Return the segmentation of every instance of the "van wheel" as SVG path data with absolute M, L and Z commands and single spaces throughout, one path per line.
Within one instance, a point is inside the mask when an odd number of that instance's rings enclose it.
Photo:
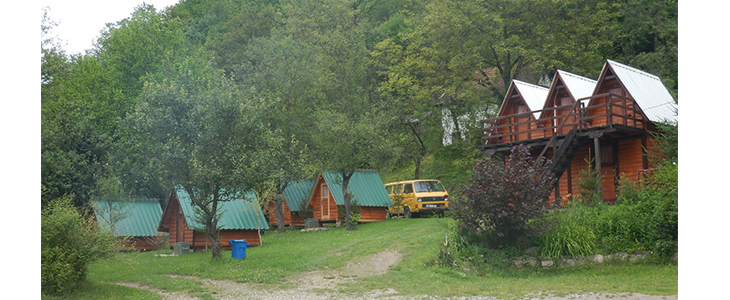
M 411 212 L 409 208 L 407 206 L 404 210 L 404 217 L 407 218 L 411 218 Z

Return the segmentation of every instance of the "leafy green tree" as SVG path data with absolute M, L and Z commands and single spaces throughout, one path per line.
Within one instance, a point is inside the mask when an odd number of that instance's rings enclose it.
M 119 102 L 119 104 L 127 104 L 119 111 L 122 115 L 136 104 L 133 100 L 142 90 L 145 76 L 156 73 L 161 70 L 164 61 L 170 57 L 177 57 L 177 52 L 187 50 L 186 42 L 181 23 L 163 13 L 158 11 L 151 5 L 143 4 L 136 8 L 130 17 L 113 24 L 108 24 L 106 29 L 96 43 L 95 53 L 111 71 L 109 80 L 126 101 Z
M 188 193 L 204 224 L 206 236 L 212 242 L 212 258 L 220 257 L 220 244 L 218 238 L 219 203 L 236 199 L 246 191 L 251 189 L 261 181 L 262 165 L 269 158 L 265 147 L 268 135 L 267 129 L 261 121 L 261 114 L 264 110 L 261 103 L 255 101 L 248 91 L 240 89 L 231 81 L 204 64 L 204 57 L 198 65 L 187 61 L 170 67 L 170 74 L 177 74 L 159 82 L 149 83 L 142 94 L 142 102 L 137 111 L 128 118 L 127 127 L 133 137 L 132 144 L 137 144 L 142 159 L 149 161 L 148 172 L 163 180 L 165 186 L 172 187 L 178 184 Z
M 660 77 L 665 85 L 676 97 L 678 88 L 678 0 L 663 1 L 631 0 L 614 1 L 619 13 L 619 20 L 612 54 L 615 60 L 621 60 L 630 65 L 651 73 Z
M 374 114 L 365 114 L 358 119 L 353 119 L 344 114 L 333 111 L 319 111 L 321 118 L 315 128 L 315 139 L 312 152 L 322 169 L 330 170 L 340 173 L 342 178 L 342 192 L 344 196 L 344 202 L 347 230 L 353 230 L 352 216 L 351 195 L 348 191 L 350 180 L 357 169 L 374 169 L 380 166 L 392 156 L 392 150 L 379 127 L 382 123 L 381 116 Z

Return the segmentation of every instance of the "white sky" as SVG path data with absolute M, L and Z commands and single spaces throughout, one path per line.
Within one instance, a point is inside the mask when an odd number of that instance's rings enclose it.
M 159 11 L 177 3 L 181 0 L 126 0 L 104 1 L 76 0 L 41 0 L 39 9 L 46 6 L 50 7 L 49 16 L 51 20 L 56 22 L 57 26 L 51 31 L 51 35 L 59 37 L 63 49 L 65 49 L 67 54 L 83 53 L 92 47 L 93 42 L 97 39 L 105 28 L 107 23 L 115 23 L 131 16 L 134 9 L 143 3 L 151 4 Z

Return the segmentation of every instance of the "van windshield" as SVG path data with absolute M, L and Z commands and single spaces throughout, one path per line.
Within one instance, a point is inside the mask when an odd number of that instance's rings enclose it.
M 416 192 L 441 192 L 445 191 L 444 187 L 442 185 L 439 181 L 420 181 L 418 182 L 414 182 L 414 187 Z

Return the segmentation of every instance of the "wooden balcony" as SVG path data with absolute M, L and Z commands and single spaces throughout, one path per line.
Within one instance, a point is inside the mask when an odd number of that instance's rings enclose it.
M 571 106 L 565 106 L 553 107 L 524 113 L 508 115 L 482 120 L 485 144 L 483 149 L 487 155 L 509 150 L 515 145 L 520 144 L 529 145 L 534 148 L 548 145 L 557 146 L 562 138 L 572 131 L 579 135 L 586 135 L 590 132 L 600 131 L 645 132 L 650 123 L 633 99 L 615 94 L 607 93 L 579 99 Z M 535 114 L 540 116 L 537 120 Z

